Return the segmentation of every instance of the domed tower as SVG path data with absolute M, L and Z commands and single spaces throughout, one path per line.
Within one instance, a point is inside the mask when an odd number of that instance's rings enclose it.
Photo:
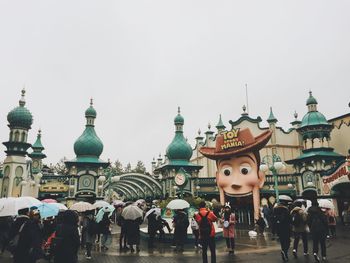
M 21 92 L 21 97 L 19 101 L 19 106 L 10 111 L 7 116 L 8 126 L 10 129 L 9 140 L 3 143 L 6 147 L 5 152 L 7 156 L 4 162 L 4 175 L 1 193 L 1 197 L 5 197 L 12 196 L 16 197 L 22 195 L 22 186 L 21 181 L 27 178 L 27 164 L 26 159 L 27 151 L 31 144 L 27 142 L 28 136 L 28 132 L 31 128 L 33 121 L 32 113 L 25 107 L 25 92 L 24 88 Z
M 41 129 L 39 129 L 37 136 L 37 138 L 33 145 L 31 147 L 33 150 L 33 152 L 28 155 L 32 160 L 32 170 L 34 174 L 36 174 L 40 172 L 42 168 L 42 159 L 46 158 L 46 155 L 43 153 L 44 147 L 42 144 L 41 139 Z
M 343 160 L 345 157 L 335 152 L 333 148 L 329 147 L 330 135 L 333 126 L 330 124 L 322 113 L 318 111 L 317 107 L 318 103 L 310 90 L 306 104 L 308 111 L 302 119 L 301 124 L 299 121 L 297 130 L 302 137 L 304 148 L 301 155 L 295 159 L 287 161 L 288 164 L 293 164 L 298 174 L 301 175 L 299 187 L 303 190 L 302 194 L 306 197 L 311 198 L 318 194 L 318 195 L 325 194 L 323 188 L 322 175 L 325 171 L 330 169 L 335 166 L 337 162 Z
M 93 100 L 91 99 L 89 108 L 85 112 L 86 123 L 84 132 L 82 134 L 74 143 L 74 151 L 76 155 L 75 160 L 67 161 L 65 163 L 71 177 L 69 189 L 69 199 L 82 199 L 88 201 L 92 201 L 96 199 L 103 199 L 103 187 L 105 179 L 103 173 L 104 169 L 108 167 L 110 163 L 100 160 L 99 158 L 103 151 L 103 144 L 100 138 L 97 136 L 94 123 L 97 115 L 97 113 L 93 106 Z
M 193 195 L 195 190 L 194 187 L 194 181 L 197 177 L 199 169 L 203 167 L 189 163 L 192 156 L 192 148 L 185 138 L 183 134 L 184 119 L 180 112 L 180 106 L 178 109 L 178 113 L 174 120 L 175 130 L 175 135 L 172 141 L 167 148 L 166 151 L 167 160 L 166 163 L 156 168 L 154 172 L 161 175 L 163 187 L 163 191 L 170 196 L 175 196 L 177 195 L 184 196 L 185 192 L 187 194 Z

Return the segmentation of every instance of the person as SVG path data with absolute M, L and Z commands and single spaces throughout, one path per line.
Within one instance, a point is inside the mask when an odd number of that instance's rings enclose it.
M 127 247 L 126 232 L 124 219 L 121 215 L 123 210 L 123 207 L 118 205 L 116 213 L 116 217 L 117 225 L 121 228 L 120 232 L 119 241 L 119 250 L 122 251 L 126 250 L 129 248 Z
M 316 262 L 320 262 L 320 258 L 318 257 L 319 245 L 320 243 L 322 259 L 326 261 L 326 238 L 328 231 L 328 225 L 327 218 L 325 214 L 321 209 L 318 204 L 317 200 L 315 199 L 316 200 L 312 200 L 312 205 L 308 210 L 308 215 L 307 220 L 312 238 L 313 242 L 313 254 Z
M 196 249 L 201 248 L 201 246 L 199 242 L 199 226 L 195 218 L 198 213 L 195 213 L 191 219 L 191 226 L 192 232 L 194 236 L 195 240 L 195 247 Z
M 169 224 L 166 220 L 161 217 L 161 215 L 157 215 L 156 220 L 157 218 L 157 223 L 158 227 L 157 229 L 159 233 L 159 240 L 163 240 L 165 238 L 165 234 L 164 227 L 166 227 L 168 231 L 169 235 L 170 234 L 172 230 L 169 225 Z
M 87 260 L 92 258 L 91 252 L 92 250 L 92 246 L 96 239 L 96 235 L 98 232 L 98 226 L 96 222 L 94 220 L 94 210 L 90 210 L 92 211 L 88 211 L 84 212 L 83 223 L 83 229 L 85 240 L 84 240 L 86 251 L 85 255 Z
M 53 217 L 48 217 L 50 218 L 45 218 L 43 221 L 43 236 L 44 240 L 47 240 L 52 234 L 55 231 L 56 227 L 56 223 Z
M 23 209 L 18 210 L 18 215 L 15 219 L 9 231 L 8 242 L 8 249 L 13 255 L 17 244 L 13 244 L 13 240 L 15 239 L 19 239 L 16 237 L 19 236 L 19 232 L 23 229 L 25 222 L 26 224 L 29 220 L 29 208 L 25 208 Z
M 102 235 L 101 241 L 101 249 L 104 250 L 108 250 L 108 249 L 107 245 L 110 243 L 111 239 L 111 223 L 112 223 L 109 217 L 109 212 L 104 212 L 102 220 L 99 223 L 99 230 Z
M 283 261 L 288 261 L 288 251 L 290 246 L 291 228 L 291 218 L 290 213 L 288 207 L 288 201 L 286 200 L 280 199 L 280 201 L 273 210 L 274 217 L 274 221 L 276 233 L 279 238 L 279 240 L 281 248 L 281 256 Z
M 3 217 L 0 217 L 0 254 L 4 253 L 5 250 L 7 246 L 9 239 L 9 237 L 11 226 L 13 222 L 13 220 L 11 216 L 7 216 Z
M 154 210 L 152 213 L 151 213 L 147 216 L 148 222 L 148 232 L 149 236 L 148 243 L 148 248 L 154 248 L 154 240 L 158 227 L 157 215 L 156 214 Z
M 259 150 L 263 148 L 268 142 L 272 134 L 271 130 L 264 132 L 256 137 L 253 136 L 249 128 L 241 129 L 234 129 L 222 132 L 216 137 L 216 147 L 202 147 L 198 150 L 206 157 L 216 161 L 217 170 L 216 173 L 216 180 L 219 191 L 220 199 L 220 203 L 224 206 L 226 202 L 230 202 L 232 208 L 238 209 L 242 207 L 252 207 L 254 218 L 254 222 L 257 222 L 261 216 L 260 213 L 260 190 L 263 186 L 265 181 L 265 174 L 259 170 L 260 164 L 260 157 Z
M 206 207 L 205 201 L 202 201 L 199 205 L 199 211 L 197 215 L 196 216 L 196 221 L 198 222 L 199 228 L 200 240 L 202 247 L 202 257 L 203 263 L 207 263 L 208 261 L 207 251 L 208 247 L 209 247 L 211 254 L 211 263 L 216 263 L 216 259 L 215 236 L 215 228 L 213 224 L 213 223 L 217 221 L 217 218 L 213 212 L 208 210 Z
M 77 213 L 71 210 L 67 210 L 63 212 L 60 224 L 56 228 L 56 232 L 54 240 L 53 251 L 54 263 L 77 263 L 78 259 L 78 255 L 77 255 L 80 243 L 80 239 L 78 229 L 78 221 L 79 221 Z
M 337 224 L 336 220 L 335 211 L 332 209 L 328 209 L 327 212 L 327 217 L 329 232 L 329 236 L 331 237 L 335 237 L 336 235 L 336 224 Z
M 235 215 L 231 210 L 231 206 L 227 203 L 224 208 L 221 219 L 221 223 L 223 226 L 223 237 L 224 237 L 226 241 L 226 245 L 227 249 L 230 254 L 234 254 L 235 242 L 234 238 L 235 236 L 235 226 L 236 220 Z
M 350 207 L 347 203 L 344 207 L 344 210 L 342 212 L 342 217 L 343 225 L 345 226 L 349 226 L 350 224 Z
M 174 232 L 175 246 L 175 251 L 179 252 L 183 252 L 184 250 L 184 244 L 187 237 L 187 229 L 189 225 L 189 222 L 188 217 L 184 210 L 180 209 L 181 210 L 177 210 L 176 214 L 173 220 L 175 229 Z
M 41 248 L 43 242 L 43 238 L 41 229 L 40 225 L 40 214 L 36 207 L 32 207 L 29 213 L 29 219 L 21 227 L 19 231 L 19 236 L 18 243 L 14 251 L 13 260 L 14 258 L 14 263 L 35 263 L 39 259 L 44 257 L 44 254 Z
M 139 252 L 140 250 L 140 246 L 139 248 L 140 242 L 140 225 L 141 225 L 143 221 L 142 217 L 140 217 L 134 220 L 125 220 L 125 226 L 126 232 L 127 242 L 130 247 L 130 250 L 132 253 L 135 252 L 134 247 L 132 246 L 136 245 L 136 252 Z
M 293 252 L 292 252 L 294 257 L 297 258 L 297 254 L 298 246 L 300 238 L 302 239 L 303 246 L 304 256 L 308 256 L 308 245 L 307 232 L 308 228 L 307 223 L 307 214 L 302 207 L 303 203 L 301 202 L 295 202 L 295 207 L 291 210 L 292 230 L 294 234 Z
M 262 210 L 263 218 L 265 222 L 267 228 L 270 228 L 271 222 L 272 213 L 271 210 L 267 204 L 264 204 Z

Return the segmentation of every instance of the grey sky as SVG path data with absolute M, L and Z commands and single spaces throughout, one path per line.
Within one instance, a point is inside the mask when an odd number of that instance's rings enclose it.
M 205 131 L 209 121 L 215 127 L 220 112 L 226 125 L 228 120 L 239 118 L 245 99 L 244 83 L 248 83 L 249 91 L 250 115 L 254 117 L 259 115 L 266 120 L 271 105 L 280 125 L 287 129 L 296 109 L 301 119 L 306 111 L 305 101 L 311 88 L 319 103 L 319 110 L 329 118 L 349 112 L 350 56 L 350 1 L 279 1 L 203 1 L 164 1 L 113 1 L 89 0 L 32 1 L 0 0 L 0 89 L 1 93 L 0 112 L 0 138 L 2 142 L 8 140 L 7 113 L 18 104 L 21 88 L 25 83 L 27 92 L 27 106 L 35 117 L 30 136 L 30 142 L 34 142 L 37 131 L 41 126 L 47 156 L 46 163 L 57 163 L 61 157 L 74 158 L 73 144 L 83 131 L 85 123 L 84 112 L 88 106 L 90 97 L 94 97 L 94 106 L 97 111 L 96 132 L 105 144 L 102 159 L 119 159 L 125 164 L 129 161 L 134 165 L 138 159 L 144 161 L 148 168 L 153 156 L 164 152 L 173 137 L 174 132 L 173 120 L 180 105 L 185 119 L 185 134 L 192 146 L 198 129 Z M 2 144 L 0 157 L 3 161 L 5 148 Z

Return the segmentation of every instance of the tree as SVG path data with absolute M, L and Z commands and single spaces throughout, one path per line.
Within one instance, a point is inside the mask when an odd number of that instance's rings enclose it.
M 146 168 L 143 162 L 142 161 L 138 161 L 135 167 L 132 171 L 132 172 L 139 173 L 143 174 L 146 173 Z
M 65 157 L 63 158 L 57 163 L 53 166 L 53 170 L 55 174 L 56 173 L 62 175 L 66 175 L 68 172 L 68 168 L 67 170 L 66 166 L 64 162 L 67 160 Z
M 130 173 L 132 170 L 131 165 L 129 162 L 124 169 L 124 173 Z
M 112 166 L 113 173 L 119 175 L 124 173 L 124 171 L 122 163 L 117 159 L 111 166 Z

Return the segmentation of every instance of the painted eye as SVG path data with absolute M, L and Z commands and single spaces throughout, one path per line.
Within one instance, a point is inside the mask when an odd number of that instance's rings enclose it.
M 232 168 L 226 167 L 222 169 L 222 174 L 226 176 L 230 176 L 232 172 Z
M 241 166 L 240 169 L 240 173 L 244 175 L 246 175 L 251 171 L 251 167 L 249 166 Z

